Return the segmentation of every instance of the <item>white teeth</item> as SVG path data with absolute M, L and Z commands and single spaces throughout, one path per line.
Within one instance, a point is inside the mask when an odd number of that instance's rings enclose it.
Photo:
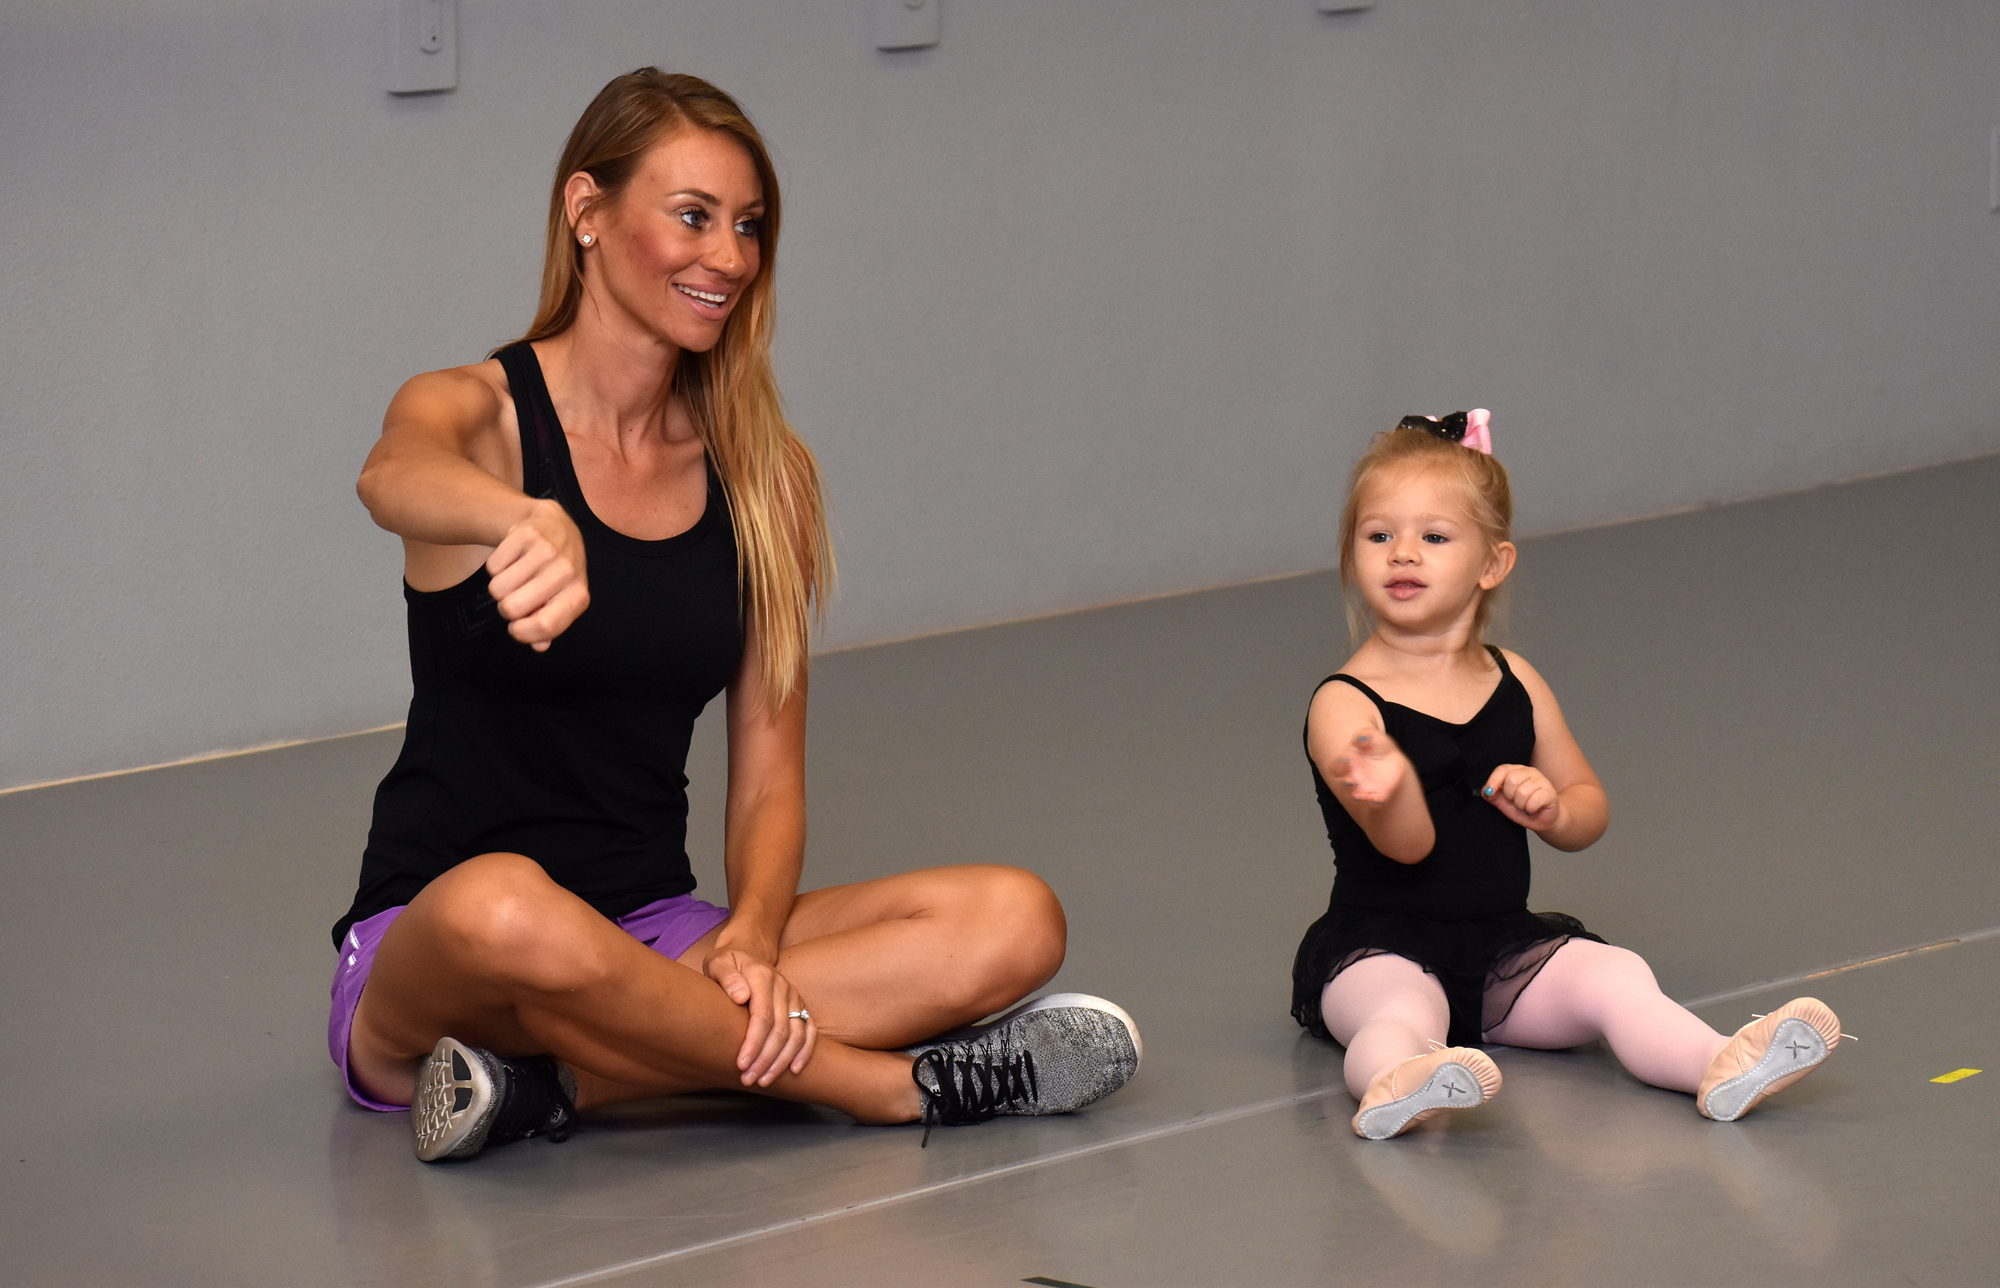
M 676 283 L 674 288 L 685 294 L 713 305 L 720 305 L 726 302 L 728 295 L 706 292 L 687 287 Z

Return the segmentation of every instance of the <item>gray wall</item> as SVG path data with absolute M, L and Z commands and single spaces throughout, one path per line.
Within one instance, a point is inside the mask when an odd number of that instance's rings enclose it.
M 942 48 L 892 56 L 871 49 L 863 0 L 607 0 L 589 5 L 460 0 L 461 88 L 433 99 L 393 100 L 378 88 L 378 0 L 11 0 L 0 12 L 0 313 L 1 786 L 394 722 L 406 700 L 395 540 L 370 526 L 350 487 L 390 393 L 409 373 L 473 359 L 527 323 L 549 170 L 569 123 L 604 79 L 647 61 L 708 75 L 741 97 L 775 145 L 787 200 L 779 361 L 792 412 L 827 466 L 843 581 L 823 643 L 842 646 L 1327 565 L 1340 478 L 1367 433 L 1405 412 L 1487 404 L 1534 533 L 2000 450 L 2000 216 L 1987 213 L 1987 130 L 2000 121 L 2000 4 L 1772 0 L 1392 0 L 1357 18 L 1316 17 L 1305 0 L 947 0 Z

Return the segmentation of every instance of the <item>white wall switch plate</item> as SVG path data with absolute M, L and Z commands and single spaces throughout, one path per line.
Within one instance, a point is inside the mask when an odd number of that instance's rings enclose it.
M 875 46 L 883 50 L 913 49 L 934 46 L 940 42 L 939 0 L 872 0 L 872 30 Z
M 457 88 L 456 0 L 387 0 L 387 42 L 385 50 L 385 85 L 390 94 L 430 93 Z

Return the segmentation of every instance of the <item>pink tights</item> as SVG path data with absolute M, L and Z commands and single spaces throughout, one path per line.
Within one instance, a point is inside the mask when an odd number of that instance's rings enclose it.
M 1625 1069 L 1644 1082 L 1669 1089 L 1694 1093 L 1709 1063 L 1729 1040 L 1660 992 L 1650 967 L 1633 951 L 1575 938 L 1556 951 L 1519 996 L 1504 1022 L 1484 1035 L 1485 1041 L 1537 1049 L 1565 1048 L 1604 1038 Z M 1375 1077 L 1397 1063 L 1443 1043 L 1449 1027 L 1448 1005 L 1440 983 L 1407 958 L 1382 953 L 1353 964 L 1329 982 L 1322 993 L 1322 1015 L 1333 1037 L 1347 1048 L 1343 1075 L 1358 1100 Z

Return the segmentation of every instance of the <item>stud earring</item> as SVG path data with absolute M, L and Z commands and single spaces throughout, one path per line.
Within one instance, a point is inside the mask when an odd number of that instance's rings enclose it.
M 584 247 L 589 247 L 594 241 L 593 235 L 586 233 L 581 236 L 580 241 Z

